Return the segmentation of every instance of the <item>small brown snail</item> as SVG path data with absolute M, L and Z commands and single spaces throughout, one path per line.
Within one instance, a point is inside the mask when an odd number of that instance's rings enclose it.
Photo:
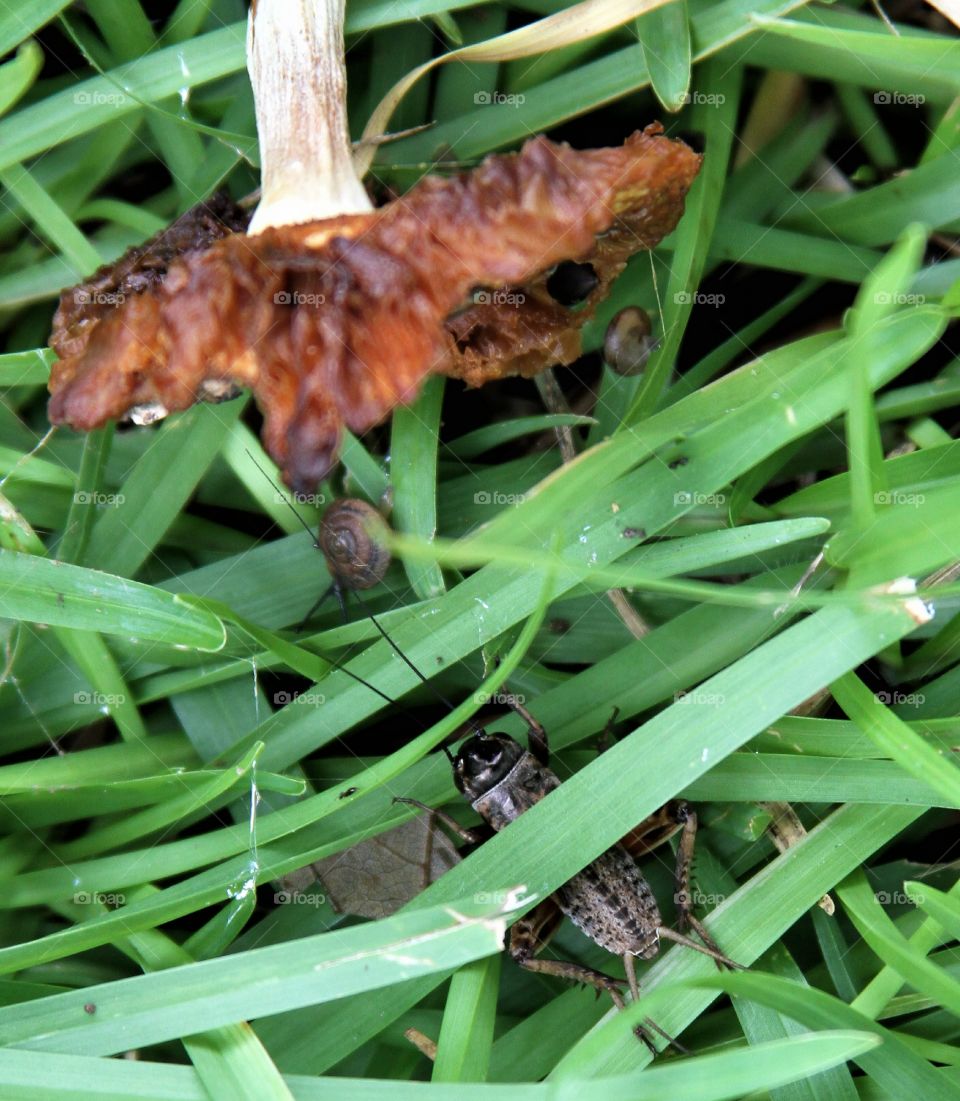
M 366 501 L 354 498 L 342 498 L 332 503 L 325 511 L 320 523 L 317 544 L 324 556 L 336 588 L 351 590 L 368 589 L 380 583 L 392 559 L 387 546 L 389 527 L 380 512 Z
M 628 306 L 621 310 L 611 319 L 605 334 L 603 349 L 603 360 L 620 376 L 633 376 L 642 372 L 652 352 L 659 342 L 653 337 L 650 318 L 646 311 L 636 306 Z

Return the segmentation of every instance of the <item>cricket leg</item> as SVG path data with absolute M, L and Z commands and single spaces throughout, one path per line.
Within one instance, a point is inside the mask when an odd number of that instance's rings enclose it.
M 429 806 L 417 800 L 403 797 L 395 797 L 392 802 L 400 803 L 416 807 L 426 812 L 437 819 L 455 835 L 468 844 L 479 844 L 489 839 L 495 831 L 486 823 L 472 829 L 464 827 L 449 815 L 438 809 Z
M 527 726 L 529 750 L 542 766 L 549 765 L 549 748 L 546 730 L 525 707 L 514 699 L 510 699 L 509 705 L 523 720 Z
M 536 958 L 536 953 L 544 948 L 563 919 L 563 914 L 552 895 L 542 901 L 511 927 L 508 948 L 511 958 L 521 967 L 531 972 L 551 975 L 594 987 L 598 991 L 607 991 L 618 1009 L 624 1008 L 625 1003 L 621 990 L 623 982 L 586 966 L 568 961 Z
M 601 734 L 598 736 L 596 748 L 598 754 L 602 754 L 609 748 L 613 741 L 613 729 L 617 722 L 620 711 L 620 707 L 614 706 Z
M 676 803 L 676 816 L 681 825 L 680 841 L 678 846 L 675 876 L 675 902 L 677 907 L 679 931 L 661 928 L 659 933 L 666 938 L 695 949 L 713 958 L 720 968 L 741 969 L 741 966 L 724 955 L 706 928 L 693 912 L 694 905 L 691 887 L 691 872 L 697 828 L 697 814 L 683 801 Z M 697 933 L 703 942 L 702 945 L 685 936 L 684 932 L 688 927 Z
M 683 1054 L 690 1054 L 687 1049 L 649 1017 L 645 1017 L 643 1023 L 634 1026 L 634 1034 L 646 1045 L 654 1056 L 658 1053 L 651 1034 L 655 1033 L 667 1041 L 668 1045 L 672 1046 Z M 622 957 L 631 995 L 631 1002 L 637 1002 L 640 996 L 639 985 L 636 974 L 635 961 L 636 957 L 631 953 L 624 953 Z
M 335 595 L 340 609 L 342 622 L 347 623 L 348 615 L 342 590 L 335 579 L 331 584 L 314 603 L 304 616 L 295 630 L 297 634 L 301 633 L 314 614 L 327 600 L 331 595 Z

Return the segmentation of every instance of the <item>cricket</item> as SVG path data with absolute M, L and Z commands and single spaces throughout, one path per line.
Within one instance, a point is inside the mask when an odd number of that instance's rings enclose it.
M 625 843 L 613 845 L 511 927 L 507 951 L 513 961 L 526 970 L 578 982 L 608 993 L 619 1010 L 625 1008 L 621 980 L 573 961 L 537 958 L 565 916 L 602 948 L 622 959 L 632 1000 L 640 998 L 634 960 L 655 958 L 664 939 L 678 943 L 712 958 L 719 966 L 737 970 L 741 966 L 723 953 L 692 909 L 691 872 L 698 818 L 688 803 L 674 801 L 633 832 L 645 852 L 680 831 L 675 872 L 675 893 L 679 930 L 664 924 L 656 898 Z M 561 784 L 551 767 L 547 731 L 525 706 L 510 697 L 510 705 L 528 727 L 528 750 L 508 734 L 479 730 L 469 736 L 455 755 L 444 747 L 452 768 L 455 786 L 484 821 L 482 827 L 464 828 L 451 816 L 414 799 L 399 797 L 395 800 L 432 814 L 465 843 L 477 845 L 506 827 Z M 686 1050 L 648 1018 L 635 1032 L 655 1054 L 653 1031 L 681 1050 Z M 686 935 L 687 927 L 698 934 L 700 942 Z

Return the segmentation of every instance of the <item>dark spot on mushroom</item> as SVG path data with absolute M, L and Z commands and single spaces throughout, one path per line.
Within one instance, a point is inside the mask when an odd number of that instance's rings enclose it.
M 598 281 L 596 273 L 592 265 L 588 263 L 578 263 L 571 261 L 560 262 L 548 278 L 546 284 L 547 291 L 555 301 L 567 307 L 575 305 L 587 298 L 597 286 Z

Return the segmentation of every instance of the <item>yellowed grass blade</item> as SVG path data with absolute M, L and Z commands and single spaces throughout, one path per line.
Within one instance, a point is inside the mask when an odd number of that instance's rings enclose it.
M 485 41 L 457 49 L 424 63 L 411 71 L 395 84 L 376 107 L 369 120 L 354 155 L 354 163 L 359 177 L 365 175 L 371 164 L 378 144 L 398 103 L 421 76 L 440 64 L 455 60 L 479 62 L 507 61 L 547 52 L 608 31 L 672 0 L 584 0 L 578 4 L 526 26 Z

